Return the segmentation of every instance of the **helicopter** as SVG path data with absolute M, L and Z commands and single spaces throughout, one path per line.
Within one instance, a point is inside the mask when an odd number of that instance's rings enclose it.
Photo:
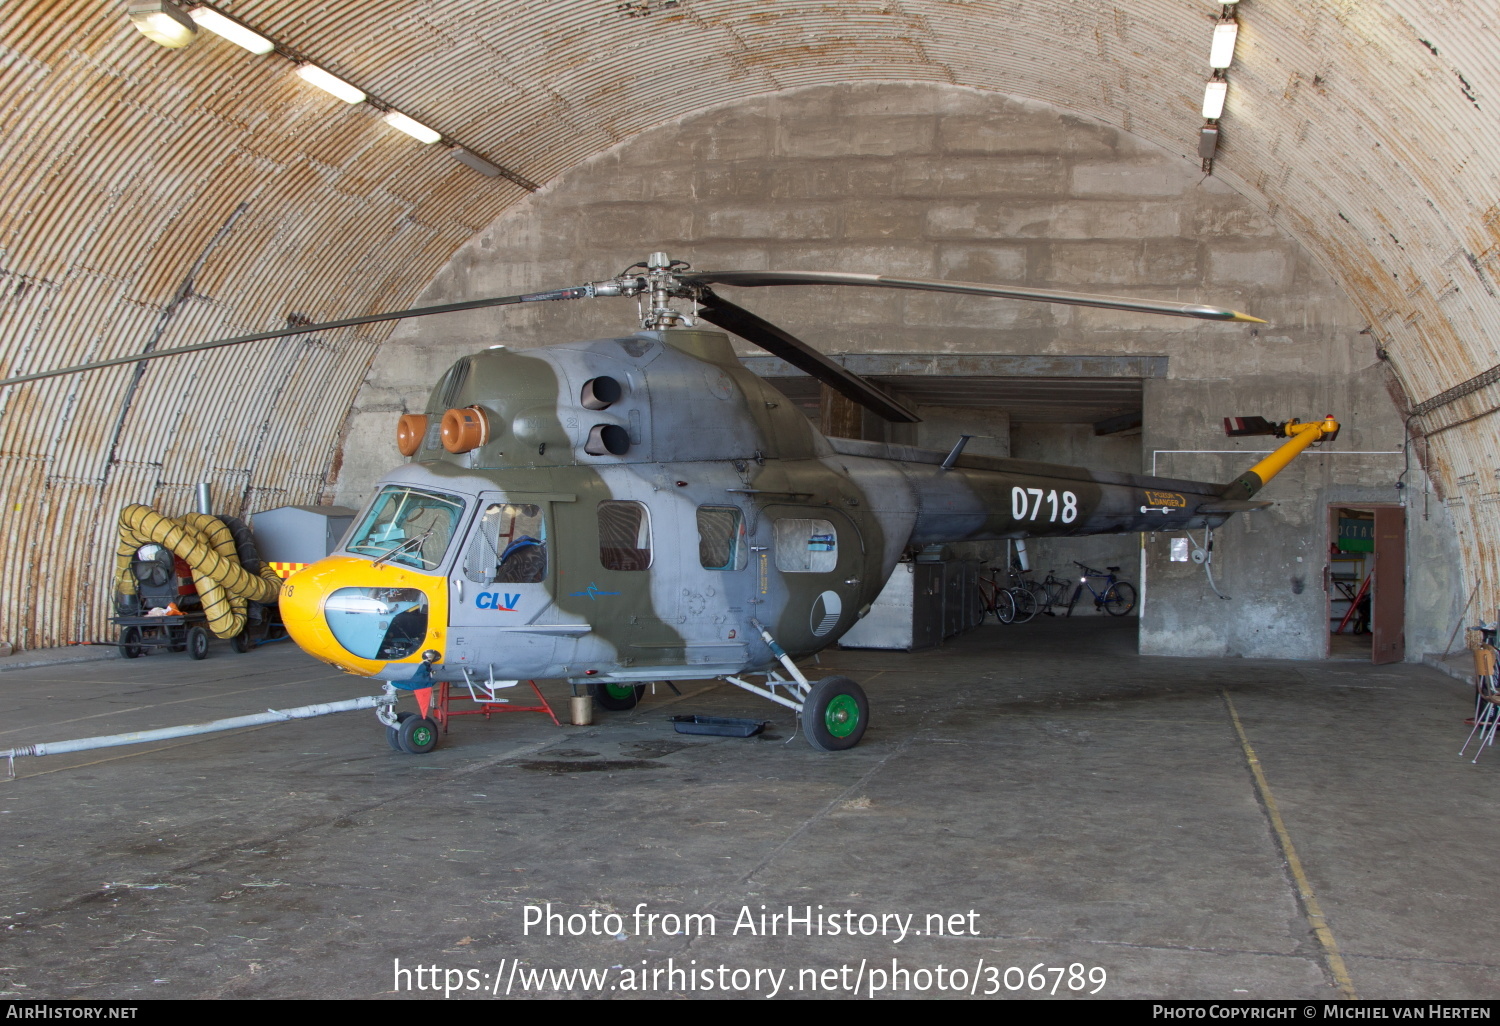
M 423 412 L 403 414 L 396 424 L 397 448 L 407 461 L 383 477 L 337 552 L 289 576 L 278 600 L 285 629 L 306 652 L 346 672 L 384 681 L 387 692 L 414 692 L 422 715 L 376 708 L 394 746 L 417 755 L 437 745 L 437 726 L 426 714 L 434 685 L 452 683 L 494 691 L 523 680 L 554 679 L 588 690 L 604 709 L 631 709 L 650 682 L 720 679 L 795 711 L 812 747 L 835 752 L 856 746 L 870 723 L 870 704 L 860 684 L 839 675 L 810 681 L 794 662 L 828 647 L 868 613 L 904 554 L 931 544 L 1219 527 L 1229 516 L 1270 506 L 1252 497 L 1308 445 L 1337 438 L 1338 422 L 1233 418 L 1224 423 L 1232 435 L 1270 434 L 1287 441 L 1227 485 L 966 454 L 962 435 L 949 452 L 826 436 L 785 396 L 738 362 L 728 332 L 760 346 L 891 422 L 918 422 L 910 408 L 784 330 L 718 294 L 713 287 L 856 286 L 969 294 L 1224 321 L 1263 323 L 1256 317 L 1223 308 L 964 282 L 829 272 L 765 271 L 699 272 L 661 252 L 610 278 L 561 289 L 357 317 L 154 351 L 149 358 L 372 322 L 518 304 L 609 297 L 636 298 L 640 325 L 623 336 L 523 350 L 495 346 L 457 360 L 435 384 Z M 141 360 L 135 356 L 9 379 L 0 384 Z

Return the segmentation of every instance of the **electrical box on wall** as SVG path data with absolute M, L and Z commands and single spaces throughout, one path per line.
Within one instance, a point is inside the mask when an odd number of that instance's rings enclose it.
M 268 562 L 311 563 L 324 558 L 337 548 L 357 512 L 351 508 L 339 506 L 285 506 L 253 514 L 251 527 L 260 557 Z

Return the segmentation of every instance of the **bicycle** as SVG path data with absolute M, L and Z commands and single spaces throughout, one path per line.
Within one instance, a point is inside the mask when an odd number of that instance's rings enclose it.
M 1074 607 L 1086 587 L 1094 599 L 1095 607 L 1115 616 L 1125 616 L 1135 608 L 1136 592 L 1133 585 L 1116 577 L 1115 573 L 1120 567 L 1108 567 L 1106 572 L 1097 571 L 1080 562 L 1074 561 L 1084 572 L 1067 605 L 1067 615 L 1071 616 Z M 1104 587 L 1102 591 L 1095 589 L 1089 579 L 1095 577 L 1104 579 Z
M 1002 623 L 1008 624 L 1014 621 L 1017 609 L 1014 598 L 1010 591 L 1002 586 L 997 578 L 986 573 L 988 568 L 981 566 L 977 581 L 976 591 L 980 605 L 979 613 L 981 621 L 986 613 L 991 614 Z
M 1021 580 L 1019 589 L 1024 589 L 1031 599 L 1033 607 L 1033 616 L 1037 611 L 1047 616 L 1055 616 L 1052 606 L 1068 606 L 1068 589 L 1074 583 L 1069 579 L 1056 578 L 1054 571 L 1049 570 L 1046 578 L 1040 582 L 1027 577 Z

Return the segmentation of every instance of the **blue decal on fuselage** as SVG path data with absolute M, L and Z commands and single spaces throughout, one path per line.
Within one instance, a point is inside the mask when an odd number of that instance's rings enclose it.
M 515 611 L 521 599 L 521 594 L 482 592 L 476 596 L 475 603 L 477 608 L 504 611 Z

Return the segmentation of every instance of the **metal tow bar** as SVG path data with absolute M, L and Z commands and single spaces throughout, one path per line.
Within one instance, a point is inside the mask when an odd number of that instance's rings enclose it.
M 389 687 L 384 694 L 331 703 L 324 703 L 283 710 L 269 710 L 259 713 L 189 725 L 56 742 L 41 743 L 0 750 L 0 757 L 7 761 L 10 776 L 14 778 L 14 758 L 28 756 L 40 756 L 143 743 L 321 716 L 350 711 L 376 709 L 378 715 L 396 702 L 397 696 Z

